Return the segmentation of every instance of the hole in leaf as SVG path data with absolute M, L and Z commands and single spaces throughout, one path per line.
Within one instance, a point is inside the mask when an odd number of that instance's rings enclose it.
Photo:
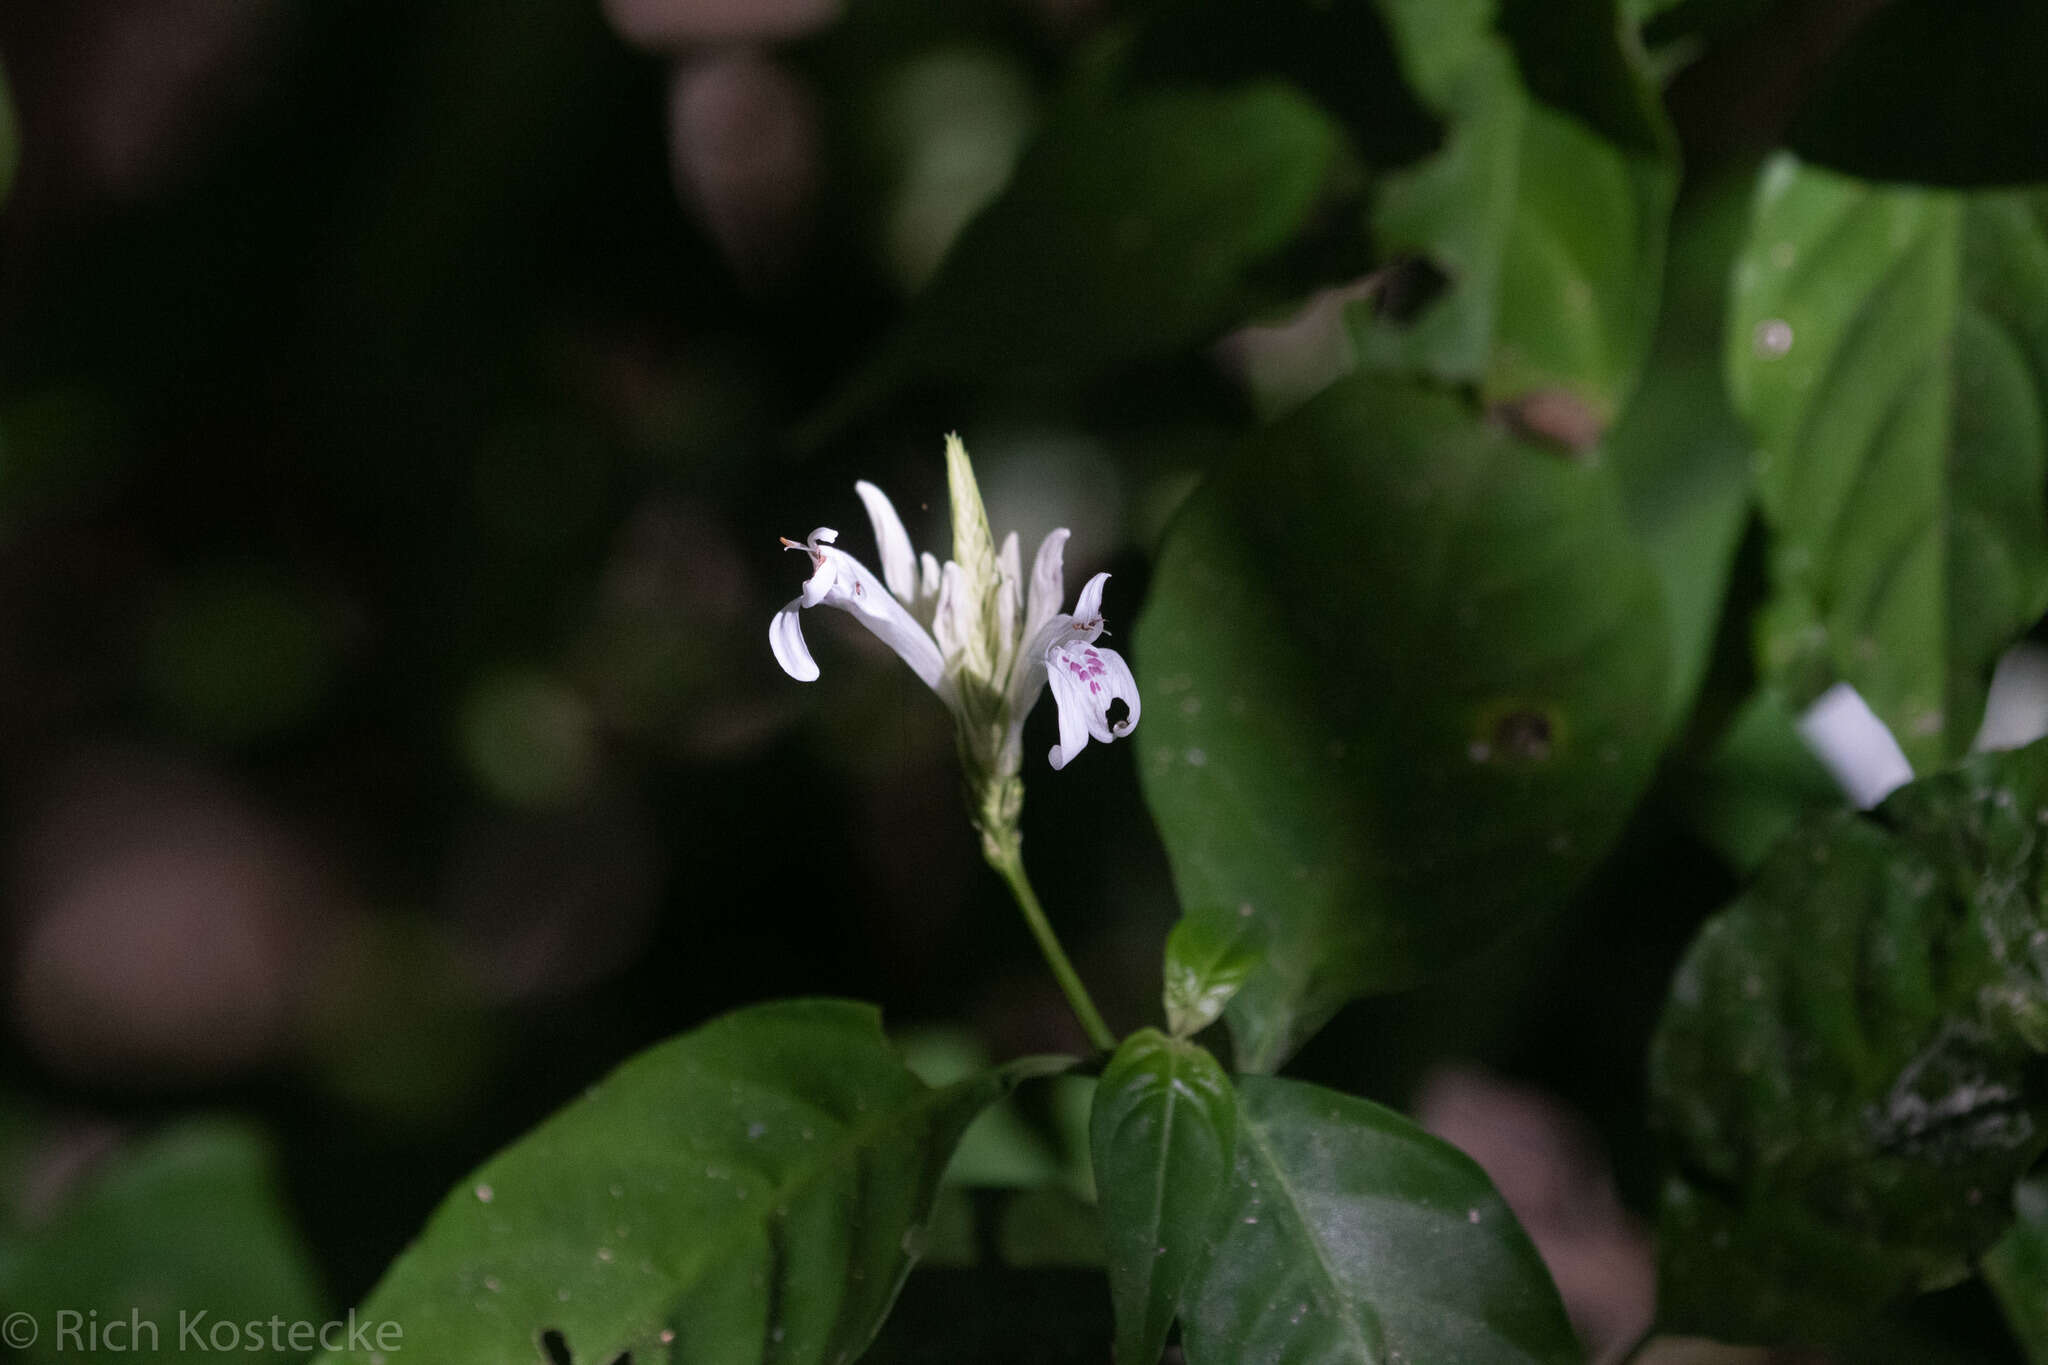
M 1106 709 L 1106 718 L 1113 727 L 1122 724 L 1129 718 L 1129 708 L 1126 702 L 1121 698 L 1113 698 Z
M 540 1345 L 549 1365 L 574 1365 L 574 1360 L 561 1331 L 557 1329 L 549 1329 L 540 1336 Z
M 1375 315 L 1402 326 L 1410 324 L 1443 294 L 1450 284 L 1449 276 L 1428 259 L 1420 256 L 1409 256 L 1396 259 L 1383 268 L 1380 287 L 1374 306 Z
M 1533 710 L 1517 710 L 1501 717 L 1494 729 L 1492 748 L 1495 753 L 1509 758 L 1530 761 L 1546 760 L 1552 752 L 1552 726 L 1549 717 L 1542 712 Z

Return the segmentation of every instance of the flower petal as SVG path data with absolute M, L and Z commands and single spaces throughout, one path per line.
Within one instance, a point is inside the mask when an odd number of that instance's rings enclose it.
M 772 620 L 769 636 L 772 650 L 777 661 L 787 674 L 796 680 L 808 682 L 818 680 L 820 672 L 807 647 L 802 634 L 800 619 L 803 597 L 797 597 L 781 609 Z
M 1087 745 L 1091 732 L 1088 715 L 1090 709 L 1086 687 L 1067 670 L 1059 667 L 1056 659 L 1048 663 L 1047 671 L 1053 696 L 1057 706 L 1060 740 L 1049 753 L 1049 763 L 1054 770 L 1061 770 Z
M 1110 729 L 1117 738 L 1127 736 L 1137 727 L 1141 714 L 1141 703 L 1135 678 L 1126 662 L 1118 652 L 1105 646 L 1091 646 L 1091 652 L 1098 656 L 1104 667 L 1104 679 L 1109 700 L 1123 700 L 1128 710 L 1127 716 L 1121 720 L 1110 722 Z M 1105 701 L 1105 720 L 1108 705 Z
M 919 594 L 920 598 L 935 598 L 939 592 L 942 574 L 939 562 L 935 555 L 928 551 L 921 554 L 920 561 L 920 573 Z
M 1140 707 L 1135 680 L 1124 660 L 1115 651 L 1082 641 L 1062 641 L 1046 652 L 1044 666 L 1058 708 L 1062 740 L 1051 756 L 1054 768 L 1063 768 L 1090 738 L 1104 744 L 1129 734 L 1139 719 Z M 1121 699 L 1128 714 L 1112 722 L 1110 707 Z
M 933 635 L 942 658 L 951 659 L 959 653 L 963 646 L 958 616 L 961 596 L 961 575 L 957 564 L 949 560 L 943 566 L 933 619 Z
M 1018 646 L 1018 619 L 1022 611 L 1021 572 L 1019 539 L 1015 531 L 1006 535 L 997 556 L 999 581 L 997 591 L 995 633 L 996 653 L 994 677 L 999 680 L 1009 677 Z
M 1085 624 L 1096 621 L 1102 615 L 1101 606 L 1104 587 L 1110 576 L 1108 572 L 1101 572 L 1089 579 L 1080 592 L 1073 614 L 1077 624 Z
M 1029 643 L 1060 609 L 1064 600 L 1063 551 L 1071 533 L 1065 528 L 1056 528 L 1045 536 L 1036 553 L 1028 594 L 1027 607 L 1021 638 Z
M 888 497 L 873 483 L 861 479 L 855 487 L 866 508 L 873 526 L 885 582 L 891 593 L 907 604 L 916 601 L 918 584 L 916 560 L 907 531 Z

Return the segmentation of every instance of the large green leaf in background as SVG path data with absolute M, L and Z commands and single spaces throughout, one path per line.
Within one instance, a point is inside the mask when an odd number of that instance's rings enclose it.
M 1167 536 L 1136 646 L 1150 705 L 1138 736 L 1140 773 L 1188 915 L 1243 922 L 1265 956 L 1227 1009 L 1242 1069 L 1271 1070 L 1350 997 L 1409 984 L 1559 901 L 1614 839 L 1653 767 L 1667 707 L 1665 632 L 1656 578 L 1627 524 L 1608 473 L 1528 445 L 1478 421 L 1458 398 L 1364 375 L 1343 381 L 1248 443 L 1185 508 Z
M 1183 1346 L 1189 1365 L 1326 1365 L 1529 1365 L 1583 1360 L 1560 1299 L 1532 1245 L 1483 1172 L 1470 1159 L 1394 1112 L 1357 1098 L 1282 1078 L 1250 1077 L 1241 1082 L 1235 1174 L 1223 1194 L 1212 1232 L 1216 1245 L 1204 1272 L 1183 1299 Z
M 1342 142 L 1334 124 L 1318 107 L 1282 85 L 1262 85 L 1230 91 L 1153 93 L 1103 105 L 1077 99 L 1049 123 L 1025 152 L 1004 194 L 968 225 L 881 353 L 852 380 L 817 424 L 821 430 L 854 416 L 905 383 L 942 378 L 978 379 L 1047 370 L 1086 376 L 1207 342 L 1239 318 L 1252 302 L 1245 275 L 1292 239 L 1322 194 Z
M 1994 660 L 2048 608 L 2048 289 L 2048 201 L 2035 192 L 1975 193 L 1868 185 L 1780 157 L 1760 179 L 1748 244 L 1736 268 L 1727 352 L 1731 392 L 1759 441 L 1757 487 L 1771 529 L 1774 599 L 1760 631 L 1765 673 L 1801 703 L 1837 679 L 1854 683 L 1922 770 L 1966 747 L 1977 726 Z
M 230 1352 L 188 1349 L 179 1327 L 194 1327 L 208 1344 L 223 1322 L 233 1328 L 233 1358 L 266 1364 L 303 1358 L 304 1351 L 270 1349 L 269 1322 L 320 1324 L 329 1316 L 307 1253 L 284 1205 L 269 1144 L 238 1123 L 195 1119 L 114 1153 L 85 1173 L 57 1204 L 0 1235 L 0 1306 L 32 1315 L 40 1329 L 35 1346 L 9 1358 L 48 1363 L 212 1360 Z M 58 1311 L 77 1312 L 81 1333 L 71 1345 L 58 1337 Z M 94 1347 L 81 1328 L 93 1322 L 123 1326 Z M 263 1341 L 252 1348 L 242 1329 L 249 1322 L 265 1323 Z M 156 1326 L 130 1343 L 126 1328 L 135 1320 Z
M 1604 428 L 1625 401 L 1649 345 L 1655 318 L 1668 212 L 1678 180 L 1668 151 L 1616 146 L 1575 117 L 1530 97 L 1507 40 L 1493 26 L 1493 5 L 1470 0 L 1380 0 L 1412 87 L 1448 127 L 1442 150 L 1383 179 L 1376 191 L 1373 232 L 1383 257 L 1423 256 L 1448 278 L 1443 295 L 1408 321 L 1378 316 L 1363 326 L 1361 340 L 1368 361 L 1382 368 L 1413 369 L 1444 379 L 1479 382 L 1488 400 L 1510 402 L 1541 392 L 1560 389 Z M 1651 148 L 1666 139 L 1653 103 L 1633 80 L 1606 103 L 1633 111 Z M 1603 68 L 1606 77 L 1634 74 Z
M 1091 1144 L 1118 1324 L 1115 1357 L 1122 1365 L 1156 1365 L 1179 1306 L 1183 1287 L 1201 1263 L 1215 1208 L 1231 1173 L 1237 1133 L 1236 1095 L 1227 1076 L 1211 1055 L 1197 1045 L 1147 1029 L 1131 1036 L 1117 1051 L 1100 1080 L 1091 1125 Z
M 2048 1143 L 2048 905 L 2048 745 L 1973 758 L 1954 770 L 1904 787 L 1869 816 L 1844 812 L 1812 820 L 1779 845 L 1748 892 L 1706 926 L 1679 968 L 1652 1049 L 1652 1109 L 1676 1159 L 1661 1214 L 1663 1325 L 1727 1339 L 1825 1341 L 1851 1333 L 1888 1302 L 1961 1279 L 2011 1220 L 2011 1186 Z
M 2032 1365 L 2048 1365 L 2048 1178 L 2035 1178 L 2021 1182 L 2014 1194 L 2015 1224 L 1985 1258 L 1983 1271 L 2004 1309 L 2007 1320 Z
M 637 1365 L 669 1361 L 830 1362 L 855 1358 L 873 1336 L 920 1250 L 940 1176 L 964 1127 L 1018 1078 L 1062 1065 L 1042 1060 L 1022 1063 L 938 1090 L 922 1084 L 888 1046 L 873 1008 L 840 1001 L 793 1001 L 743 1009 L 641 1054 L 461 1183 L 362 1307 L 362 1317 L 405 1324 L 407 1353 L 445 1365 L 534 1359 L 551 1331 L 576 1365 L 605 1365 L 629 1351 Z M 355 1354 L 325 1357 L 369 1365 Z
M 1746 225 L 1747 181 L 1731 178 L 1691 186 L 1674 214 L 1660 325 L 1641 382 L 1599 454 L 1614 471 L 1631 522 L 1643 538 L 1659 575 L 1671 630 L 1670 719 L 1675 727 L 1689 713 L 1708 666 L 1735 554 L 1750 514 L 1747 436 L 1727 400 L 1722 380 L 1721 315 L 1728 271 Z

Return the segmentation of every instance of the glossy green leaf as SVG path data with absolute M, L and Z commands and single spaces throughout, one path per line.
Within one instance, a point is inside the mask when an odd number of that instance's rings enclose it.
M 1257 435 L 1186 506 L 1167 537 L 1136 645 L 1150 703 L 1139 731 L 1140 774 L 1190 918 L 1253 921 L 1267 954 L 1227 1009 L 1242 1069 L 1271 1070 L 1353 995 L 1398 988 L 1480 948 L 1507 926 L 1556 904 L 1616 836 L 1649 775 L 1661 737 L 1667 692 L 1664 628 L 1655 576 L 1627 525 L 1609 474 L 1528 446 L 1474 419 L 1457 399 L 1366 376 L 1341 382 L 1285 420 Z
M 198 1119 L 117 1151 L 86 1173 L 48 1214 L 0 1237 L 0 1306 L 31 1315 L 40 1330 L 36 1344 L 9 1358 L 35 1362 L 204 1361 L 227 1355 L 264 1364 L 303 1359 L 306 1349 L 273 1342 L 269 1321 L 310 1324 L 314 1332 L 329 1316 L 305 1247 L 286 1208 L 269 1144 L 238 1123 Z M 59 1337 L 59 1312 L 74 1313 L 72 1337 Z M 122 1325 L 96 1340 L 83 1330 L 94 1323 Z M 246 1327 L 262 1323 L 260 1338 L 253 1341 Z
M 1843 812 L 1810 820 L 1778 846 L 1747 893 L 1706 925 L 1679 968 L 1652 1049 L 1652 1107 L 1676 1163 L 1662 1202 L 1660 1315 L 1666 1326 L 1728 1339 L 1828 1341 L 1849 1333 L 1886 1303 L 1961 1280 L 2011 1219 L 2006 1194 L 2048 1143 L 2048 1093 L 2039 1062 L 2048 1045 L 2048 846 L 2048 747 L 1975 757 L 1955 770 L 1904 787 L 1869 816 Z
M 1248 915 L 1184 918 L 1170 933 L 1166 944 L 1163 974 L 1163 1004 L 1170 1031 L 1177 1037 L 1190 1037 L 1215 1022 L 1258 964 L 1264 951 L 1255 945 L 1257 927 Z
M 1448 130 L 1441 151 L 1384 179 L 1376 188 L 1373 230 L 1382 257 L 1422 256 L 1448 279 L 1442 295 L 1410 320 L 1377 315 L 1362 327 L 1361 346 L 1369 363 L 1480 384 L 1488 400 L 1507 403 L 1553 389 L 1565 393 L 1604 430 L 1632 388 L 1651 339 L 1668 214 L 1678 177 L 1667 152 L 1622 149 L 1574 117 L 1529 96 L 1507 40 L 1492 27 L 1491 6 L 1424 0 L 1382 0 L 1411 84 Z
M 1206 1268 L 1183 1300 L 1183 1346 L 1189 1365 L 1357 1363 L 1361 1365 L 1499 1365 L 1583 1360 L 1558 1295 L 1536 1251 L 1483 1172 L 1470 1159 L 1399 1115 L 1363 1100 L 1286 1079 L 1253 1077 L 1241 1081 L 1237 1161 L 1211 1233 L 1217 1243 Z
M 1099 1082 L 1091 1125 L 1091 1144 L 1112 1295 L 1117 1315 L 1116 1359 L 1124 1365 L 1156 1365 L 1180 1303 L 1183 1288 L 1200 1263 L 1216 1206 L 1231 1171 L 1237 1134 L 1236 1097 L 1229 1080 L 1214 1058 L 1198 1045 L 1146 1029 L 1129 1037 L 1114 1055 Z
M 2007 1321 L 2032 1365 L 2048 1365 L 2048 1176 L 2023 1181 L 2014 1193 L 2015 1223 L 1984 1259 L 1983 1270 L 2004 1311 Z
M 1865 178 L 1958 186 L 2007 185 L 2048 179 L 2048 83 L 2041 79 L 2042 62 L 2048 55 L 2048 11 L 2035 0 L 1976 0 L 1959 6 L 1942 0 L 1893 0 L 1872 10 L 1824 67 L 1793 122 L 1787 140 L 1794 151 L 1812 163 Z
M 823 430 L 855 415 L 907 382 L 958 377 L 979 379 L 1034 370 L 1089 376 L 1209 341 L 1252 303 L 1245 275 L 1294 237 L 1323 191 L 1342 141 L 1332 122 L 1315 105 L 1283 87 L 1265 84 L 1233 91 L 1146 94 L 1104 107 L 1078 103 L 1051 121 L 1023 156 L 1007 191 L 967 227 L 882 353 L 852 380 L 816 425 Z
M 1758 439 L 1756 486 L 1772 532 L 1773 601 L 1761 628 L 1763 669 L 1800 704 L 1836 680 L 1854 684 L 1923 771 L 1964 747 L 1975 732 L 1994 660 L 2048 608 L 2048 424 L 2048 239 L 2041 196 L 2017 192 L 1972 194 L 1866 184 L 1779 158 L 1760 179 L 1747 247 L 1735 272 L 1727 360 L 1732 394 Z
M 936 1090 L 918 1081 L 884 1040 L 876 1010 L 847 1001 L 776 1002 L 735 1012 L 639 1055 L 460 1184 L 364 1304 L 362 1316 L 405 1323 L 407 1350 L 441 1365 L 535 1359 L 545 1335 L 554 1332 L 575 1365 L 607 1365 L 624 1352 L 641 1362 L 830 1361 L 854 1358 L 872 1338 L 920 1250 L 941 1175 L 966 1124 L 1017 1079 L 1061 1066 L 1040 1058 Z

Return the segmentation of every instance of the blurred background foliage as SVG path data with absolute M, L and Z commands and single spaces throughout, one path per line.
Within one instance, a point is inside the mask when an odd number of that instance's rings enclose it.
M 943 522 L 939 434 L 965 433 L 1000 526 L 1072 526 L 1071 569 L 1113 569 L 1112 621 L 1134 624 L 1168 520 L 1245 433 L 1362 363 L 1471 384 L 1495 417 L 1570 464 L 1599 442 L 1623 506 L 1586 514 L 1587 563 L 1657 581 L 1668 628 L 1660 729 L 1589 808 L 1583 886 L 1441 980 L 1352 1007 L 1304 1046 L 1292 1072 L 1405 1108 L 1479 1156 L 1537 1239 L 1590 1341 L 1624 1342 L 1647 1320 L 1656 1167 L 1645 1124 L 1644 1052 L 1680 950 L 1797 812 L 1836 798 L 1757 685 L 1748 624 L 1768 591 L 1743 432 L 1722 385 L 1726 291 L 1760 158 L 1780 144 L 1852 173 L 1975 183 L 2045 178 L 2040 88 L 2016 57 L 2041 30 L 2032 7 L 1848 0 L 1504 0 L 1497 6 L 1018 0 L 351 0 L 69 0 L 0 9 L 0 494 L 0 751 L 8 1014 L 0 1050 L 0 1302 L 136 1297 L 101 1280 L 122 1237 L 155 1247 L 167 1303 L 232 1263 L 267 1265 L 276 1303 L 352 1304 L 456 1177 L 634 1051 L 744 1001 L 815 992 L 875 999 L 942 1076 L 972 1057 L 1083 1047 L 959 813 L 951 741 L 932 699 L 858 631 L 828 629 L 824 683 L 802 689 L 775 669 L 762 630 L 798 577 L 774 537 L 837 524 L 864 545 L 850 483 L 875 479 L 928 542 Z M 1109 1304 L 1091 1263 L 1072 1096 L 1056 1089 L 976 1130 L 953 1230 L 912 1286 L 883 1354 L 977 1305 L 953 1358 L 1101 1359 Z M 1128 745 L 1031 784 L 1026 844 L 1045 900 L 1118 1029 L 1149 1023 L 1176 898 Z M 1561 230 L 1601 283 L 1581 316 L 1517 289 Z M 1960 1359 L 2005 1358 L 1981 1287 L 1925 1301 Z M 1423 257 L 1506 273 L 1507 289 L 1448 296 Z M 160 1183 L 150 1220 L 207 1212 L 190 1236 L 141 1237 L 123 1210 Z M 1167 750 L 1179 701 L 1133 657 Z M 1341 603 L 1353 547 L 1312 538 L 1293 548 L 1327 563 Z M 967 1267 L 992 1258 L 1019 1269 L 999 1287 Z

